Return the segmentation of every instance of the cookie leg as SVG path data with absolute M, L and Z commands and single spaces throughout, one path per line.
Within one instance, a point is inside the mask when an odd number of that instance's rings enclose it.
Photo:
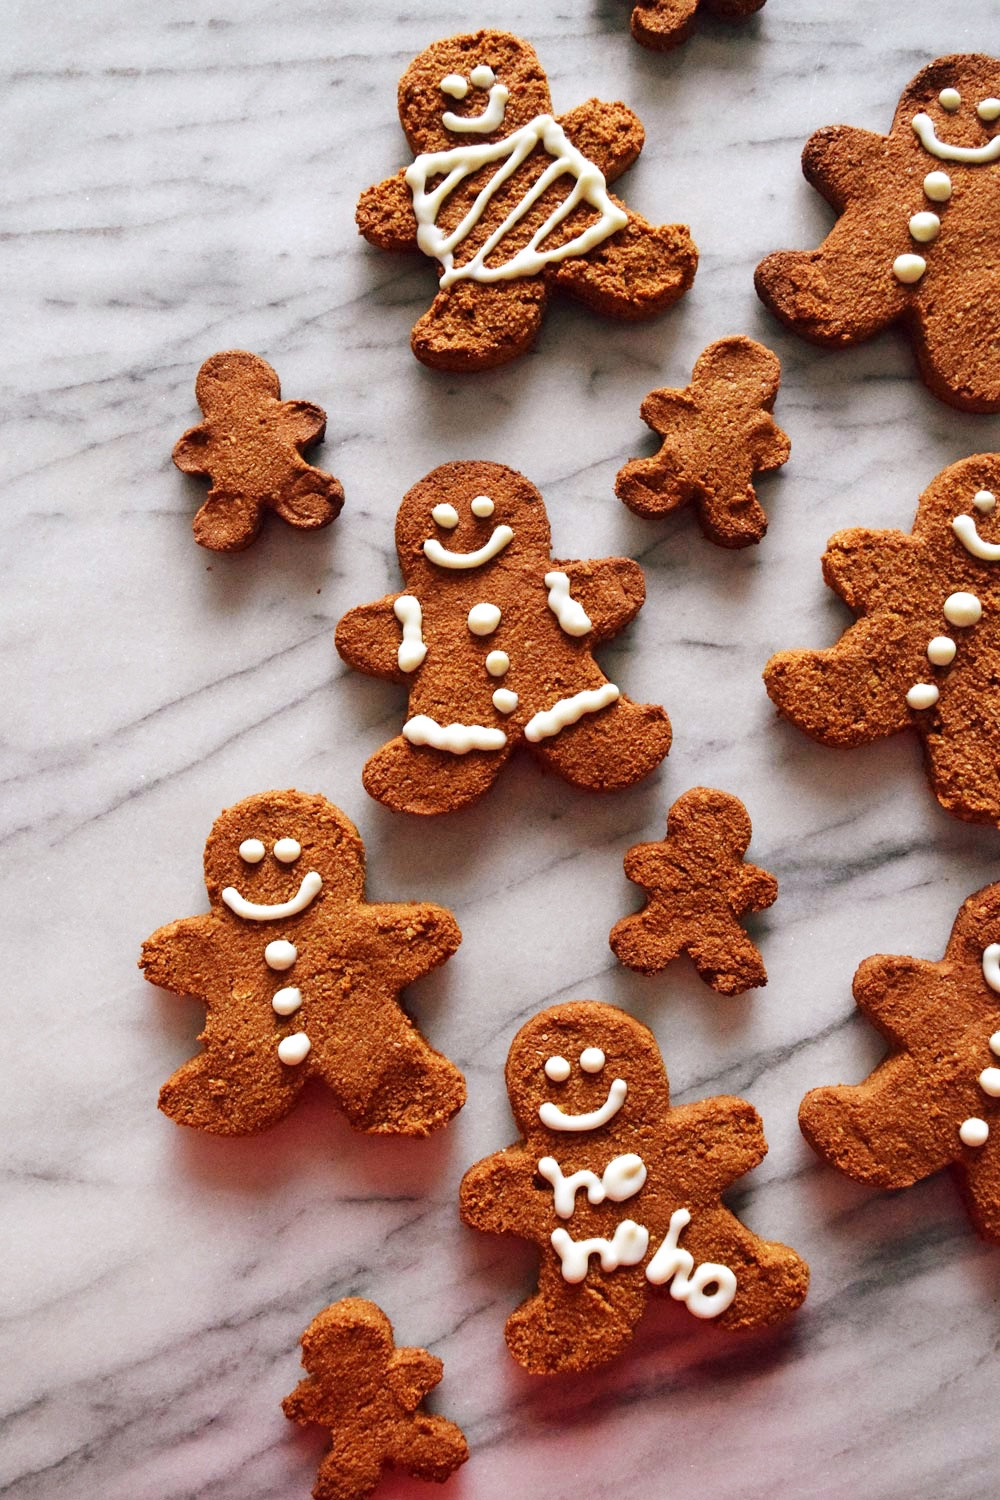
M 450 371 L 483 370 L 500 366 L 530 349 L 538 332 L 547 298 L 544 283 L 536 278 L 493 283 L 460 281 L 437 295 L 430 309 L 414 326 L 410 343 L 417 360 L 432 368 Z
M 949 298 L 920 309 L 915 326 L 915 345 L 923 378 L 931 390 L 942 400 L 962 410 L 981 413 L 1000 412 L 1000 313 L 995 307 L 994 276 L 978 273 L 972 276 L 954 277 L 949 286 Z
M 463 1074 L 450 1060 L 429 1045 L 396 1002 L 361 985 L 344 995 L 337 1029 L 316 1044 L 314 1068 L 328 1085 L 354 1129 L 368 1133 L 424 1136 L 446 1123 L 465 1103 L 466 1091 Z
M 620 470 L 615 483 L 616 494 L 636 514 L 651 517 L 668 513 L 691 499 L 694 493 L 694 488 L 684 470 L 683 462 L 667 442 L 659 453 L 646 459 L 631 460 Z
M 929 726 L 923 737 L 933 791 L 940 804 L 955 815 L 969 821 L 1000 825 L 1000 768 L 991 742 L 995 731 L 993 718 L 985 715 L 980 719 L 970 711 L 969 700 L 956 695 L 954 699 L 946 698 L 937 709 L 940 717 L 937 727 Z M 984 702 L 989 702 L 985 677 L 982 690 Z
M 676 301 L 692 285 L 699 256 L 686 225 L 651 225 L 639 215 L 629 212 L 628 223 L 587 255 L 569 258 L 549 270 L 553 284 L 604 316 L 635 321 L 653 316 Z
M 642 0 L 632 11 L 630 26 L 633 37 L 642 45 L 654 50 L 669 50 L 683 43 L 688 37 L 693 29 L 698 0 Z
M 646 1293 L 641 1271 L 626 1278 L 621 1270 L 602 1276 L 600 1291 L 587 1284 L 568 1285 L 557 1271 L 540 1275 L 540 1292 L 520 1306 L 508 1319 L 504 1336 L 513 1358 L 531 1374 L 550 1374 L 591 1369 L 607 1363 L 626 1348 L 644 1311 Z
M 728 995 L 742 994 L 749 989 L 764 986 L 767 981 L 766 970 L 758 950 L 737 922 L 726 921 L 704 935 L 700 935 L 689 944 L 688 952 L 701 978 L 717 993 Z
M 634 970 L 648 974 L 658 973 L 679 956 L 685 946 L 685 932 L 681 925 L 663 920 L 647 907 L 646 911 L 622 919 L 612 928 L 609 938 L 611 948 L 621 963 Z
M 277 1039 L 270 1035 L 260 1038 L 238 1034 L 223 1037 L 213 1029 L 211 1019 L 204 1035 L 209 1044 L 205 1052 L 189 1060 L 163 1085 L 159 1097 L 159 1108 L 178 1123 L 219 1135 L 234 1136 L 253 1134 L 273 1126 L 293 1108 L 305 1078 L 300 1070 L 284 1065 L 277 1056 Z
M 193 519 L 194 536 L 198 544 L 211 550 L 226 551 L 238 551 L 250 546 L 260 530 L 262 511 L 261 503 L 256 498 L 240 493 L 232 493 L 219 489 L 213 489 Z
M 684 1231 L 682 1245 L 693 1255 L 696 1265 L 710 1262 L 726 1266 L 735 1273 L 737 1284 L 734 1299 L 717 1318 L 719 1326 L 731 1330 L 747 1330 L 768 1327 L 780 1322 L 802 1304 L 808 1289 L 809 1272 L 806 1264 L 794 1249 L 779 1242 L 763 1240 L 751 1231 L 724 1206 L 716 1208 L 695 1208 L 690 1226 Z
M 474 803 L 490 789 L 509 754 L 509 748 L 496 751 L 471 751 L 464 755 L 457 755 L 428 746 L 415 746 L 399 735 L 369 759 L 362 772 L 362 781 L 369 794 L 392 810 L 427 815 L 451 812 Z
M 890 269 L 898 249 L 888 245 L 873 257 L 883 268 L 874 275 L 872 269 L 873 250 L 868 229 L 848 212 L 820 248 L 810 252 L 778 251 L 766 257 L 755 270 L 755 286 L 762 301 L 780 320 L 805 339 L 827 346 L 846 347 L 859 344 L 890 324 L 907 310 L 906 293 Z
M 715 490 L 700 486 L 696 496 L 699 519 L 703 532 L 717 545 L 736 548 L 755 544 L 761 541 L 767 531 L 767 517 L 757 498 L 753 485 L 747 481 L 741 488 Z
M 592 716 L 586 716 L 549 739 L 543 740 L 532 747 L 543 763 L 574 786 L 599 791 L 614 791 L 629 786 L 649 774 L 668 753 L 671 742 L 671 727 L 665 711 L 658 705 L 638 704 L 622 696 L 616 702 Z
M 1000 1154 L 996 1150 L 991 1128 L 991 1137 L 984 1148 L 963 1148 L 964 1158 L 958 1167 L 959 1179 L 970 1216 L 978 1232 L 986 1238 L 1000 1242 Z
M 316 468 L 308 468 L 299 474 L 287 491 L 277 498 L 273 506 L 276 513 L 289 524 L 300 529 L 318 529 L 330 524 L 340 512 L 344 499 L 344 493 L 338 479 Z
M 851 747 L 892 735 L 910 726 L 913 714 L 904 698 L 907 686 L 926 677 L 927 661 L 915 646 L 905 621 L 897 617 L 863 619 L 848 630 L 836 645 L 824 651 L 795 650 L 779 653 L 769 660 L 763 673 L 766 690 L 780 713 L 813 739 L 830 746 Z
M 410 1423 L 398 1424 L 391 1435 L 387 1457 L 394 1465 L 416 1477 L 429 1481 L 444 1482 L 468 1457 L 468 1445 L 460 1429 L 452 1422 L 441 1417 L 419 1412 Z
M 373 1433 L 370 1439 L 365 1431 L 357 1429 L 350 1433 L 334 1437 L 333 1447 L 321 1462 L 312 1494 L 315 1500 L 366 1500 L 376 1488 L 382 1475 L 383 1463 L 379 1438 Z

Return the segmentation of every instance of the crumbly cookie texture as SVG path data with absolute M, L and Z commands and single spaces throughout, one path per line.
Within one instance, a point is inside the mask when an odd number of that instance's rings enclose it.
M 865 960 L 854 975 L 853 993 L 858 1006 L 889 1043 L 890 1053 L 862 1083 L 813 1089 L 802 1100 L 798 1117 L 803 1134 L 820 1156 L 855 1180 L 887 1189 L 903 1188 L 951 1166 L 976 1229 L 986 1238 L 1000 1242 L 1000 919 L 1000 884 L 993 884 L 967 899 L 958 913 L 943 959 L 935 962 L 908 957 L 879 955 Z
M 695 364 L 691 383 L 685 389 L 655 389 L 644 399 L 640 411 L 643 421 L 664 439 L 659 453 L 652 458 L 631 460 L 618 472 L 615 491 L 628 507 L 642 516 L 658 516 L 693 502 L 704 535 L 719 546 L 737 548 L 761 541 L 768 522 L 752 484 L 753 475 L 781 468 L 790 455 L 790 441 L 771 416 L 780 381 L 780 365 L 776 356 L 764 346 L 742 335 L 719 339 L 704 350 Z
M 686 41 L 694 30 L 698 15 L 708 14 L 717 19 L 729 22 L 738 22 L 746 19 L 764 6 L 766 0 L 639 0 L 631 14 L 631 32 L 636 41 L 647 48 L 660 51 L 671 50 Z
M 446 1123 L 465 1101 L 465 1083 L 458 1068 L 428 1044 L 400 1006 L 403 987 L 445 962 L 458 947 L 462 934 L 449 911 L 427 903 L 366 903 L 364 847 L 356 829 L 341 811 L 320 796 L 291 790 L 260 793 L 224 811 L 214 823 L 205 851 L 205 877 L 211 912 L 173 922 L 155 932 L 143 945 L 140 966 L 150 982 L 202 1001 L 208 1008 L 201 1050 L 163 1085 L 158 1106 L 176 1122 L 220 1135 L 248 1135 L 273 1126 L 293 1108 L 308 1077 L 325 1083 L 354 1128 L 371 1133 L 423 1136 Z
M 302 452 L 324 441 L 326 416 L 322 408 L 308 401 L 282 401 L 278 376 L 266 361 L 249 351 L 231 350 L 210 356 L 199 369 L 195 394 L 204 415 L 203 422 L 184 433 L 173 449 L 173 462 L 185 473 L 210 477 L 211 488 L 193 523 L 195 539 L 201 546 L 218 551 L 241 551 L 250 545 L 259 533 L 264 512 L 271 509 L 293 528 L 312 530 L 328 526 L 341 511 L 345 493 L 337 478 L 305 462 Z
M 302 1336 L 302 1362 L 309 1376 L 281 1403 L 285 1416 L 301 1425 L 317 1424 L 330 1430 L 332 1445 L 321 1464 L 313 1491 L 314 1500 L 368 1500 L 386 1467 L 396 1468 L 421 1479 L 443 1482 L 469 1457 L 465 1437 L 455 1423 L 421 1410 L 424 1397 L 442 1380 L 443 1362 L 422 1348 L 395 1347 L 392 1324 L 378 1305 L 360 1298 L 345 1298 L 320 1312 Z
M 412 329 L 411 348 L 422 364 L 454 372 L 496 367 L 522 354 L 534 343 L 550 295 L 564 291 L 600 315 L 627 320 L 646 319 L 664 310 L 692 284 L 698 256 L 686 225 L 651 225 L 610 195 L 606 187 L 637 159 L 645 139 L 639 119 L 623 104 L 592 100 L 554 118 L 546 76 L 532 47 L 512 34 L 484 30 L 435 42 L 410 64 L 399 83 L 399 117 L 415 161 L 408 167 L 362 193 L 356 215 L 359 231 L 372 245 L 385 250 L 421 252 L 438 262 L 439 290 L 430 309 Z
M 753 832 L 745 806 L 734 796 L 711 788 L 695 787 L 678 798 L 669 810 L 665 840 L 633 846 L 624 857 L 625 874 L 647 892 L 648 903 L 642 912 L 619 920 L 610 933 L 610 946 L 622 964 L 646 974 L 658 973 L 684 952 L 690 956 L 704 982 L 720 994 L 733 995 L 767 984 L 767 975 L 761 956 L 738 922 L 743 915 L 771 907 L 778 895 L 777 880 L 765 870 L 743 862 Z
M 653 1290 L 667 1291 L 693 1315 L 730 1330 L 766 1327 L 793 1313 L 806 1295 L 809 1269 L 793 1249 L 757 1238 L 721 1201 L 722 1192 L 761 1161 L 767 1150 L 759 1117 L 749 1102 L 722 1096 L 675 1108 L 670 1105 L 667 1078 L 655 1039 L 645 1026 L 609 1005 L 584 1000 L 543 1010 L 521 1029 L 512 1043 L 506 1069 L 507 1092 L 522 1140 L 479 1162 L 465 1174 L 460 1191 L 461 1218 L 482 1231 L 512 1234 L 533 1242 L 540 1252 L 538 1290 L 508 1318 L 505 1337 L 512 1356 L 530 1373 L 547 1374 L 598 1367 L 626 1349 Z
M 761 299 L 788 326 L 807 340 L 834 348 L 854 345 L 899 321 L 910 334 L 923 378 L 934 395 L 957 408 L 975 412 L 1000 412 L 1000 302 L 994 293 L 998 275 L 997 216 L 1000 197 L 1000 60 L 969 53 L 942 57 L 925 67 L 903 92 L 887 137 L 841 124 L 820 129 L 809 139 L 803 153 L 803 173 L 838 213 L 837 223 L 817 250 L 806 252 L 779 251 L 759 264 L 754 278 Z
M 931 786 L 943 808 L 959 818 L 1000 826 L 1000 704 L 994 687 L 1000 667 L 1000 512 L 1000 454 L 984 454 L 956 463 L 940 473 L 920 498 L 912 533 L 852 529 L 833 536 L 822 559 L 824 579 L 859 618 L 835 646 L 825 650 L 786 650 L 771 658 L 763 672 L 767 691 L 781 714 L 821 744 L 849 748 L 908 730 L 921 736 Z

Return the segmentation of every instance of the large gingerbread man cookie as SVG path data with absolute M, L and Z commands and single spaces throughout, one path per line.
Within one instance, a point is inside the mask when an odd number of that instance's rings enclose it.
M 320 796 L 285 790 L 253 796 L 223 812 L 212 827 L 203 860 L 211 913 L 171 922 L 144 943 L 140 965 L 149 981 L 204 1002 L 208 1011 L 200 1054 L 186 1062 L 162 1087 L 159 1104 L 176 1122 L 222 1135 L 249 1135 L 275 1124 L 292 1109 L 308 1077 L 322 1080 L 356 1130 L 421 1136 L 446 1123 L 465 1101 L 464 1077 L 450 1061 L 430 1047 L 399 1005 L 402 988 L 444 962 L 458 947 L 461 935 L 451 913 L 431 904 L 371 904 L 364 902 L 365 850 L 356 829 L 339 810 Z
M 367 762 L 362 778 L 370 794 L 394 810 L 425 814 L 448 812 L 474 802 L 489 789 L 514 748 L 526 741 L 545 765 L 576 786 L 597 790 L 619 790 L 649 773 L 668 752 L 672 732 L 662 707 L 633 703 L 604 675 L 591 653 L 632 619 L 644 601 L 644 580 L 639 566 L 625 557 L 571 563 L 551 559 L 549 522 L 541 495 L 524 477 L 503 465 L 458 461 L 434 470 L 405 495 L 396 522 L 396 542 L 406 590 L 350 611 L 338 624 L 335 644 L 343 659 L 361 671 L 409 686 L 409 714 L 401 734 Z
M 456 371 L 488 369 L 514 358 L 533 345 L 550 294 L 565 291 L 599 314 L 629 320 L 651 317 L 672 303 L 692 284 L 698 255 L 685 225 L 652 226 L 609 194 L 606 187 L 637 159 L 644 140 L 641 123 L 627 106 L 591 100 L 559 118 L 554 117 L 546 76 L 533 49 L 515 35 L 485 30 L 436 42 L 410 63 L 399 85 L 399 117 L 415 159 L 412 165 L 362 194 L 356 215 L 360 233 L 377 248 L 421 252 L 439 262 L 439 289 L 431 308 L 412 329 L 411 344 L 417 359 L 432 367 Z
M 925 383 L 938 398 L 967 411 L 1000 412 L 1000 302 L 995 293 L 1000 270 L 997 208 L 1000 203 L 1000 61 L 985 55 L 943 56 L 922 70 L 903 92 L 888 137 L 843 125 L 824 128 L 809 138 L 803 154 L 803 173 L 839 214 L 837 223 L 817 251 L 772 253 L 758 266 L 755 279 L 759 296 L 781 320 L 805 338 L 834 348 L 856 344 L 899 320 L 909 329 Z
M 469 1457 L 463 1432 L 451 1421 L 420 1409 L 424 1398 L 442 1379 L 442 1361 L 421 1348 L 395 1347 L 391 1322 L 377 1305 L 361 1298 L 345 1298 L 320 1312 L 302 1336 L 303 1364 L 309 1374 L 282 1403 L 285 1416 L 303 1426 L 314 1423 L 330 1430 L 333 1445 L 322 1461 L 312 1493 L 315 1500 L 366 1500 L 376 1487 L 385 1467 L 392 1467 L 422 1479 L 443 1482 Z
M 721 1096 L 676 1108 L 670 1105 L 667 1077 L 655 1040 L 647 1028 L 618 1009 L 592 1001 L 547 1008 L 526 1024 L 512 1042 L 506 1069 L 507 1090 L 522 1141 L 473 1165 L 461 1183 L 461 1218 L 473 1228 L 530 1239 L 541 1253 L 537 1292 L 508 1318 L 505 1337 L 512 1355 L 528 1372 L 546 1374 L 587 1369 L 608 1362 L 628 1345 L 651 1291 L 667 1291 L 694 1315 L 733 1330 L 771 1325 L 796 1309 L 806 1294 L 809 1268 L 792 1249 L 753 1235 L 720 1200 L 722 1192 L 761 1161 L 767 1150 L 758 1115 L 749 1102 Z
M 631 14 L 631 32 L 636 41 L 649 49 L 663 51 L 673 49 L 686 41 L 692 32 L 699 14 L 707 14 L 718 20 L 736 22 L 747 18 L 763 7 L 765 0 L 639 0 Z
M 806 1095 L 798 1112 L 803 1135 L 822 1157 L 857 1181 L 891 1189 L 909 1186 L 949 1166 L 953 1169 L 975 1227 L 988 1239 L 1000 1239 L 1000 886 L 995 883 L 967 899 L 958 913 L 943 959 L 937 962 L 882 954 L 868 959 L 857 970 L 852 987 L 857 1004 L 891 1045 L 889 1055 L 861 1084 L 817 1088 Z
M 173 461 L 182 472 L 211 477 L 211 490 L 192 522 L 196 542 L 216 551 L 239 551 L 249 546 L 258 534 L 265 510 L 272 510 L 292 527 L 307 530 L 322 528 L 334 521 L 343 506 L 344 492 L 337 478 L 307 463 L 301 454 L 324 439 L 326 413 L 310 401 L 282 401 L 277 372 L 260 356 L 240 349 L 214 354 L 201 365 L 196 382 L 196 397 L 204 415 L 203 422 L 185 432 L 173 448 Z
M 763 672 L 768 693 L 782 714 L 811 737 L 828 746 L 853 747 L 909 729 L 923 740 L 931 786 L 944 809 L 963 819 L 1000 825 L 1000 699 L 996 686 L 1000 669 L 1000 520 L 995 493 L 1000 494 L 1000 454 L 986 454 L 964 460 L 941 472 L 921 497 L 912 533 L 855 529 L 834 535 L 823 558 L 824 579 L 860 618 L 830 650 L 787 650 L 773 657 Z

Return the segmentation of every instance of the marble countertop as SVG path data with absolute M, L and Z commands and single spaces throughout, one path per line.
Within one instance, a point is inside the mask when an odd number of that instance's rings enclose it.
M 799 174 L 799 150 L 813 128 L 839 121 L 884 131 L 906 80 L 938 53 L 992 49 L 989 9 L 940 0 L 874 7 L 863 0 L 776 0 L 740 30 L 710 22 L 676 55 L 647 55 L 628 38 L 626 0 L 484 1 L 474 12 L 433 1 L 345 0 L 334 6 L 81 0 L 52 12 L 15 0 L 4 22 L 2 273 L 5 579 L 0 605 L 4 699 L 2 836 L 9 954 L 3 1115 L 5 1232 L 0 1495 L 26 1500 L 294 1500 L 308 1495 L 325 1437 L 287 1424 L 278 1404 L 299 1378 L 298 1336 L 320 1307 L 348 1293 L 375 1298 L 395 1321 L 398 1338 L 441 1355 L 446 1377 L 431 1403 L 465 1428 L 473 1457 L 445 1491 L 456 1500 L 662 1500 L 701 1495 L 717 1500 L 979 1500 L 996 1486 L 993 1379 L 1000 1253 L 975 1237 L 947 1174 L 894 1196 L 859 1187 L 817 1162 L 797 1131 L 796 1105 L 809 1086 L 863 1076 L 882 1050 L 850 1000 L 854 967 L 876 951 L 939 957 L 962 899 L 1000 872 L 998 834 L 950 819 L 933 800 L 909 737 L 841 756 L 776 721 L 759 674 L 774 649 L 832 642 L 848 616 L 823 586 L 818 562 L 827 535 L 851 524 L 909 527 L 920 490 L 948 462 L 1000 446 L 1000 418 L 959 415 L 926 394 L 898 332 L 842 355 L 811 349 L 780 329 L 755 299 L 751 270 L 769 249 L 815 245 L 832 216 Z M 464 1167 L 514 1138 L 501 1072 L 514 1030 L 542 1005 L 585 996 L 626 1006 L 656 1031 L 677 1102 L 740 1092 L 761 1111 L 771 1153 L 730 1199 L 756 1231 L 795 1246 L 812 1264 L 811 1294 L 798 1317 L 774 1334 L 736 1338 L 657 1301 L 629 1353 L 595 1375 L 539 1382 L 507 1356 L 502 1322 L 532 1284 L 533 1252 L 462 1228 L 455 1197 Z M 445 1133 L 407 1143 L 354 1135 L 318 1089 L 277 1129 L 256 1139 L 218 1140 L 180 1129 L 155 1109 L 158 1086 L 194 1048 L 202 1009 L 145 984 L 135 966 L 140 941 L 160 923 L 205 909 L 201 849 L 217 810 L 255 791 L 292 785 L 329 796 L 356 822 L 368 846 L 370 898 L 436 900 L 455 911 L 465 938 L 455 958 L 408 995 L 426 1034 L 466 1072 L 469 1103 Z M 345 609 L 399 586 L 391 526 L 403 491 L 438 462 L 474 456 L 513 464 L 543 490 L 559 557 L 635 556 L 647 572 L 648 604 L 601 660 L 632 697 L 669 708 L 675 747 L 658 773 L 625 794 L 594 800 L 520 761 L 479 808 L 431 824 L 389 814 L 361 789 L 361 764 L 402 722 L 402 690 L 349 673 L 333 652 L 333 627 Z M 509 368 L 466 380 L 425 371 L 408 353 L 408 329 L 429 302 L 429 267 L 369 250 L 353 231 L 356 194 L 407 161 L 393 103 L 399 73 L 428 41 L 481 24 L 515 30 L 536 44 L 560 112 L 591 96 L 629 101 L 644 121 L 648 144 L 620 191 L 652 222 L 688 221 L 702 256 L 693 290 L 658 322 L 628 328 L 554 306 L 534 353 Z M 765 339 L 784 363 L 776 415 L 793 440 L 792 461 L 758 487 L 772 526 L 761 547 L 729 554 L 704 542 L 690 514 L 644 522 L 615 500 L 612 480 L 626 457 L 653 451 L 637 407 L 653 385 L 683 385 L 706 342 L 739 331 Z M 278 368 L 286 395 L 321 402 L 330 419 L 318 461 L 341 477 L 348 500 L 335 526 L 314 536 L 273 524 L 247 554 L 215 557 L 193 545 L 189 521 L 203 490 L 170 464 L 172 442 L 194 420 L 193 377 L 206 355 L 234 345 L 259 351 Z M 620 868 L 629 844 L 661 835 L 667 804 L 698 782 L 738 793 L 755 824 L 751 857 L 780 877 L 779 902 L 752 924 L 771 976 L 767 989 L 735 1000 L 714 996 L 685 961 L 648 980 L 615 964 L 606 934 L 640 899 Z M 415 1480 L 386 1475 L 385 1500 L 428 1494 Z

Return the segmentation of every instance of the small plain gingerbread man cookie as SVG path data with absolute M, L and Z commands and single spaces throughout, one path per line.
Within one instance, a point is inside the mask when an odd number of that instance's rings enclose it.
M 888 137 L 842 125 L 823 128 L 809 139 L 802 155 L 804 175 L 838 213 L 838 221 L 820 247 L 812 252 L 776 252 L 757 267 L 755 279 L 759 296 L 782 321 L 807 340 L 833 347 L 853 346 L 899 320 L 910 332 L 924 381 L 938 398 L 965 411 L 1000 412 L 1000 302 L 995 294 L 1000 268 L 998 209 L 1000 198 L 1000 61 L 985 55 L 944 56 L 923 69 L 902 93 Z
M 399 121 L 416 158 L 411 166 L 363 193 L 355 216 L 362 236 L 380 249 L 421 252 L 439 262 L 439 290 L 432 306 L 412 330 L 411 347 L 420 362 L 439 369 L 469 371 L 495 367 L 526 351 L 534 342 L 550 294 L 562 290 L 602 315 L 628 320 L 647 318 L 669 306 L 692 284 L 698 255 L 685 225 L 652 226 L 609 194 L 606 187 L 637 159 L 644 141 L 642 125 L 627 106 L 592 100 L 555 119 L 546 78 L 534 50 L 517 36 L 485 30 L 436 42 L 412 61 L 399 84 Z
M 610 932 L 610 946 L 622 964 L 646 974 L 659 972 L 682 953 L 688 953 L 704 982 L 720 994 L 733 995 L 767 984 L 767 975 L 759 952 L 738 923 L 744 913 L 763 911 L 777 899 L 777 880 L 765 870 L 742 862 L 751 838 L 751 822 L 744 806 L 734 795 L 698 786 L 677 799 L 669 810 L 666 840 L 633 846 L 624 857 L 625 874 L 648 892 L 649 901 L 644 911 L 620 920 Z
M 424 1135 L 445 1123 L 465 1103 L 465 1081 L 456 1067 L 424 1040 L 398 1002 L 403 987 L 448 960 L 462 937 L 450 912 L 431 905 L 364 902 L 364 848 L 356 829 L 343 814 L 321 796 L 285 791 L 259 794 L 224 811 L 214 823 L 205 851 L 205 878 L 212 912 L 169 923 L 144 942 L 140 966 L 150 982 L 203 1001 L 208 1009 L 201 1053 L 184 1064 L 161 1088 L 159 1106 L 177 1122 L 221 1135 L 250 1135 L 274 1125 L 291 1110 L 309 1076 L 325 1082 L 354 1128 L 371 1133 Z
M 722 1203 L 720 1193 L 761 1161 L 767 1150 L 757 1112 L 741 1098 L 719 1097 L 676 1108 L 670 1106 L 667 1078 L 655 1040 L 647 1028 L 617 1009 L 597 1002 L 578 1002 L 546 1009 L 526 1024 L 512 1042 L 506 1069 L 507 1090 L 522 1141 L 473 1165 L 462 1180 L 460 1203 L 463 1222 L 483 1231 L 513 1234 L 536 1243 L 541 1253 L 537 1293 L 509 1316 L 504 1337 L 513 1356 L 531 1374 L 591 1369 L 620 1354 L 632 1337 L 651 1290 L 667 1290 L 694 1315 L 731 1330 L 765 1327 L 795 1311 L 807 1293 L 808 1267 L 791 1248 L 753 1235 Z
M 515 747 L 526 741 L 545 765 L 574 785 L 594 790 L 618 790 L 648 774 L 669 751 L 671 726 L 661 707 L 634 703 L 606 678 L 591 654 L 598 644 L 614 636 L 636 615 L 645 598 L 640 567 L 625 557 L 575 563 L 551 559 L 549 522 L 541 495 L 522 475 L 496 463 L 466 462 L 442 465 L 414 486 L 404 498 L 397 516 L 396 543 L 407 590 L 350 611 L 338 624 L 335 643 L 343 659 L 359 670 L 409 686 L 409 715 L 400 735 L 369 760 L 362 776 L 369 794 L 395 810 L 426 814 L 449 812 L 474 802 L 489 789 Z
M 747 18 L 763 7 L 765 0 L 640 0 L 631 13 L 631 32 L 636 41 L 649 49 L 663 51 L 673 49 L 687 40 L 694 28 L 697 14 L 707 14 L 725 22 L 736 22 Z
M 650 393 L 639 408 L 642 419 L 664 439 L 660 452 L 652 458 L 631 460 L 619 471 L 615 486 L 618 495 L 635 513 L 649 517 L 662 514 L 694 501 L 702 531 L 712 542 L 724 547 L 742 547 L 762 540 L 768 523 L 753 486 L 752 475 L 781 468 L 790 455 L 790 441 L 771 416 L 780 380 L 780 363 L 770 350 L 743 335 L 716 341 L 704 350 L 695 364 L 691 384 L 683 390 L 661 388 Z
M 889 1189 L 907 1187 L 949 1166 L 953 1169 L 975 1227 L 984 1237 L 1000 1242 L 1000 885 L 991 885 L 966 900 L 958 914 L 942 961 L 882 955 L 869 958 L 858 969 L 852 987 L 857 1004 L 890 1044 L 890 1054 L 862 1083 L 812 1089 L 799 1106 L 800 1127 L 812 1147 L 826 1160 L 857 1181 Z
M 321 1463 L 313 1492 L 314 1500 L 365 1500 L 375 1489 L 385 1467 L 393 1467 L 422 1479 L 443 1482 L 469 1457 L 464 1434 L 452 1421 L 420 1410 L 423 1399 L 442 1379 L 442 1361 L 421 1348 L 395 1348 L 391 1322 L 376 1304 L 359 1298 L 345 1298 L 321 1311 L 302 1336 L 303 1364 L 310 1375 L 281 1404 L 286 1417 L 302 1425 L 315 1423 L 330 1430 L 333 1444 Z
M 252 544 L 259 531 L 264 510 L 271 509 L 294 528 L 310 530 L 328 526 L 341 511 L 345 493 L 337 479 L 303 460 L 302 452 L 324 441 L 326 414 L 318 405 L 304 401 L 281 401 L 279 377 L 267 362 L 249 351 L 232 350 L 210 356 L 202 365 L 196 381 L 196 397 L 206 420 L 184 433 L 173 449 L 173 463 L 185 473 L 210 476 L 213 486 L 193 522 L 196 542 L 216 551 L 240 551 Z

